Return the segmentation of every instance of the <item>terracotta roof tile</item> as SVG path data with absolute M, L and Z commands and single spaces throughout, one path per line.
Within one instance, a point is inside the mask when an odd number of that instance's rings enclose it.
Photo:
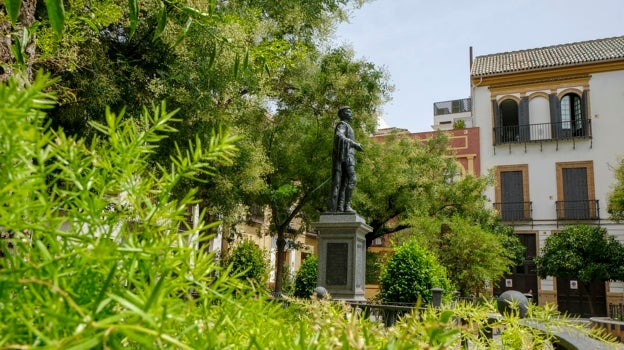
M 624 59 L 624 36 L 565 44 L 532 49 L 511 52 L 499 53 L 475 57 L 471 70 L 471 75 L 476 77 L 542 69 L 552 67 L 572 66 L 586 63 Z

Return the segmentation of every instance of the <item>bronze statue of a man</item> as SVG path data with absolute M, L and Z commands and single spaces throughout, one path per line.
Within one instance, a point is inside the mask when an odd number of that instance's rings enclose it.
M 355 150 L 363 151 L 362 145 L 356 142 L 353 129 L 349 123 L 353 117 L 352 112 L 350 107 L 346 106 L 339 109 L 338 114 L 340 121 L 335 127 L 332 163 L 332 180 L 331 195 L 329 203 L 329 212 L 355 212 L 351 207 L 351 198 L 356 183 L 355 160 Z

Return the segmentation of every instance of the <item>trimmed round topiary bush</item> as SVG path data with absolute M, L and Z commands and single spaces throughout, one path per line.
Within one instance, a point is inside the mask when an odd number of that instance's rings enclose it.
M 225 263 L 232 266 L 232 272 L 240 278 L 245 279 L 257 286 L 265 288 L 268 276 L 268 269 L 269 265 L 265 255 L 265 252 L 252 241 L 248 239 L 246 239 L 242 242 L 235 246 L 230 256 L 226 259 Z
M 318 269 L 318 260 L 316 256 L 310 255 L 304 260 L 296 274 L 292 288 L 292 292 L 293 296 L 301 298 L 309 298 L 314 293 L 314 289 L 317 287 Z
M 381 299 L 385 302 L 393 302 L 416 303 L 421 296 L 423 303 L 429 303 L 432 299 L 431 288 L 438 287 L 444 289 L 444 294 L 448 296 L 452 290 L 451 284 L 447 277 L 445 268 L 439 264 L 435 256 L 420 246 L 414 241 L 409 241 L 395 249 L 394 253 L 383 266 L 380 278 L 380 293 Z

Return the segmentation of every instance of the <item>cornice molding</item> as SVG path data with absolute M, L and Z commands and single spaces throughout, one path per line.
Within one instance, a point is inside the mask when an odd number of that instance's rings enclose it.
M 624 60 L 607 62 L 593 63 L 562 67 L 549 67 L 537 70 L 515 72 L 511 72 L 489 76 L 472 76 L 471 81 L 473 86 L 482 86 L 499 87 L 515 85 L 523 85 L 535 83 L 560 80 L 586 76 L 597 73 L 601 73 L 620 70 L 624 70 Z

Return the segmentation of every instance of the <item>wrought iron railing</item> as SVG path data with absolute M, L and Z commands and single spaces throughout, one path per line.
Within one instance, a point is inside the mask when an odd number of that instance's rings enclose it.
M 599 220 L 599 200 L 577 200 L 569 201 L 563 200 L 565 201 L 555 201 L 556 207 L 557 220 Z
M 494 127 L 493 129 L 495 144 L 519 143 L 562 140 L 580 138 L 590 138 L 592 135 L 591 124 L 591 120 L 587 119 L 582 121 L 572 122 L 568 121 L 564 122 L 550 123 L 543 123 L 522 125 L 504 126 Z
M 451 114 L 469 112 L 472 110 L 471 98 L 464 98 L 466 99 L 461 99 L 439 102 L 434 102 L 434 116 L 446 115 Z
M 496 202 L 498 203 L 493 203 L 494 207 L 500 214 L 501 220 L 506 221 L 528 221 L 532 220 L 532 202 Z

